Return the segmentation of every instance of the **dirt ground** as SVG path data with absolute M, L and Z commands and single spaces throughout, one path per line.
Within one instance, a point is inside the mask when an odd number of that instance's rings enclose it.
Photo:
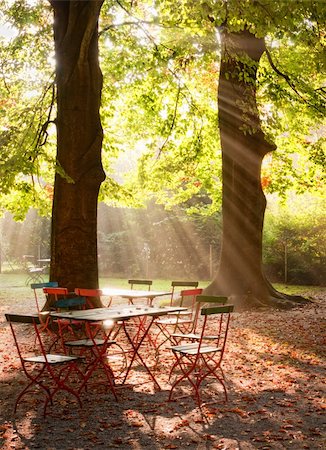
M 100 392 L 83 394 L 83 409 L 68 397 L 59 397 L 54 406 L 48 408 L 48 415 L 43 419 L 43 399 L 39 397 L 28 397 L 19 406 L 15 416 L 13 412 L 15 400 L 25 383 L 13 345 L 11 336 L 3 314 L 10 304 L 0 307 L 0 448 L 7 449 L 81 450 L 114 448 L 135 450 L 142 449 L 239 449 L 243 450 L 260 449 L 325 449 L 325 362 L 324 344 L 325 338 L 325 307 L 326 295 L 325 290 L 313 294 L 313 303 L 303 307 L 285 311 L 265 310 L 233 314 L 224 364 L 229 400 L 225 403 L 219 386 L 212 385 L 208 393 L 209 403 L 199 409 L 191 396 L 190 388 L 185 390 L 186 397 L 178 401 L 168 402 L 169 387 L 167 375 L 172 362 L 170 351 L 163 351 L 162 364 L 156 376 L 163 390 L 155 392 L 153 382 L 138 386 L 137 382 L 146 378 L 143 372 L 134 370 L 127 387 L 118 390 L 119 402 L 115 401 L 111 393 Z M 26 302 L 20 309 L 30 309 L 30 303 Z

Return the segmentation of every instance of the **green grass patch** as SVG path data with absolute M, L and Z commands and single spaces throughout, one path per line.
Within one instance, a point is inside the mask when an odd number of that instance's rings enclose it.
M 24 308 L 35 307 L 34 295 L 32 290 L 25 283 L 27 278 L 26 274 L 11 274 L 5 273 L 0 275 L 0 306 L 5 307 L 19 306 Z M 274 284 L 274 287 L 278 290 L 285 293 L 295 295 L 308 295 L 325 291 L 325 287 L 315 286 L 302 286 L 278 284 Z M 100 278 L 99 282 L 100 288 L 108 287 L 127 288 L 129 287 L 128 280 L 121 278 Z M 156 279 L 158 280 L 153 280 L 152 290 L 171 291 L 171 280 Z M 205 288 L 209 283 L 209 281 L 199 281 L 199 287 Z M 48 281 L 46 278 L 44 281 Z

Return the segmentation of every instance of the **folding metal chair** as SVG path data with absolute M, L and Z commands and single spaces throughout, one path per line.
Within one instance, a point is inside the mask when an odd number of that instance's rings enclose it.
M 151 285 L 152 287 L 153 282 L 152 280 L 140 279 L 129 279 L 128 282 L 130 286 L 130 289 L 136 289 L 140 287 L 145 288 L 149 291 L 151 290 Z M 147 298 L 147 304 L 151 305 L 153 300 L 149 298 Z M 134 304 L 133 303 L 132 299 L 129 299 L 129 303 L 132 304 Z
M 127 365 L 127 359 L 124 350 L 121 345 L 117 343 L 114 339 L 107 342 L 107 346 L 109 347 L 109 352 L 106 354 L 109 360 L 110 366 L 114 372 L 115 376 L 119 376 L 126 369 Z M 89 300 L 89 298 L 95 297 L 99 297 L 103 295 L 102 290 L 98 289 L 79 288 L 75 288 L 75 292 L 77 295 L 86 297 L 86 301 L 88 306 L 93 306 Z M 106 339 L 107 333 L 102 324 L 97 323 L 99 322 L 95 322 L 88 325 L 92 327 L 91 331 L 93 338 L 98 335 L 99 332 L 103 333 L 103 340 L 97 340 L 97 345 L 103 345 L 104 340 Z M 90 349 L 92 348 L 90 335 L 85 343 L 81 342 L 81 347 Z M 73 347 L 77 345 L 77 344 L 66 343 L 66 345 Z M 112 329 L 110 329 L 108 334 L 112 334 Z
M 93 305 L 90 299 L 93 298 L 97 298 L 102 296 L 102 290 L 98 289 L 80 288 L 75 288 L 74 292 L 77 296 L 86 298 L 86 306 L 89 308 L 93 308 Z M 103 329 L 102 325 L 96 322 L 91 324 L 94 328 L 95 327 L 96 331 L 95 335 L 99 332 L 103 330 Z
M 46 411 L 49 402 L 52 406 L 54 397 L 59 391 L 64 391 L 74 396 L 81 407 L 81 400 L 78 391 L 71 386 L 70 382 L 74 373 L 83 379 L 83 375 L 77 365 L 79 358 L 75 356 L 71 356 L 47 353 L 38 328 L 40 322 L 37 314 L 22 315 L 16 314 L 5 314 L 6 319 L 9 323 L 15 344 L 21 363 L 23 371 L 28 380 L 28 384 L 24 388 L 16 399 L 14 411 L 16 412 L 18 404 L 27 393 L 33 392 L 35 388 L 39 388 L 45 394 L 44 413 L 45 417 Z M 32 324 L 35 333 L 36 341 L 32 335 L 32 340 L 34 340 L 34 345 L 28 341 L 25 333 L 21 336 L 15 326 L 20 324 Z M 37 350 L 32 355 L 30 349 L 36 344 Z
M 181 288 L 185 289 L 186 288 L 192 288 L 194 289 L 198 287 L 199 282 L 197 281 L 172 281 L 171 284 L 171 290 L 170 305 L 171 307 L 176 299 L 177 294 L 178 296 L 178 291 L 176 291 L 176 289 Z
M 62 298 L 66 298 L 69 293 L 68 289 L 64 287 L 59 287 L 53 286 L 55 287 L 47 287 L 43 288 L 43 292 L 47 295 L 53 295 L 56 301 Z
M 54 295 L 54 301 L 51 306 L 51 309 L 57 311 L 63 310 L 78 309 L 84 309 L 86 304 L 86 298 L 80 296 L 68 298 L 69 292 L 67 288 L 59 287 L 49 287 L 42 289 L 46 295 Z M 76 339 L 76 330 L 81 329 L 81 324 L 76 321 L 70 321 L 66 319 L 57 319 L 53 320 L 49 315 L 48 317 L 47 328 L 53 331 L 53 324 L 57 325 L 57 338 L 53 344 L 54 345 L 58 343 L 58 340 L 62 344 L 67 337 L 67 331 L 71 337 Z M 65 351 L 65 347 L 62 345 L 62 350 Z
M 136 279 L 129 279 L 128 282 L 130 284 L 130 288 L 133 289 L 134 289 L 135 286 L 143 286 L 147 287 L 148 290 L 150 290 L 153 283 L 153 281 L 152 280 Z
M 108 359 L 107 349 L 117 343 L 113 340 L 107 338 L 103 339 L 97 338 L 92 335 L 89 329 L 87 334 L 89 337 L 64 342 L 64 345 L 70 349 L 70 350 L 77 349 L 79 357 L 85 358 L 84 362 L 86 365 L 83 371 L 84 379 L 82 384 L 79 389 L 79 393 L 84 388 L 87 390 L 89 380 L 93 377 L 93 379 L 96 378 L 96 385 L 103 384 L 107 389 L 109 388 L 113 394 L 116 400 L 118 400 L 114 387 L 115 383 L 115 373 Z M 104 383 L 99 376 L 99 371 L 101 369 L 105 376 Z
M 52 282 L 32 283 L 30 286 L 34 293 L 35 300 L 37 311 L 40 312 L 41 310 L 38 297 L 38 291 L 45 288 L 51 288 L 58 287 L 58 282 L 54 281 Z
M 203 295 L 201 294 L 196 296 L 196 304 L 193 323 L 193 326 L 191 330 L 187 332 L 175 331 L 177 332 L 172 333 L 171 337 L 175 345 L 179 344 L 183 341 L 197 341 L 200 337 L 200 331 L 196 328 L 198 328 L 198 319 L 200 315 L 200 311 L 203 306 L 210 306 L 225 305 L 228 301 L 228 296 L 221 296 Z M 205 338 L 208 339 L 208 337 Z
M 77 296 L 81 296 L 86 298 L 86 303 L 89 308 L 93 308 L 93 305 L 90 299 L 93 298 L 98 298 L 102 296 L 103 294 L 101 289 L 80 288 L 79 288 L 75 288 L 75 290 L 74 291 Z
M 103 363 L 104 354 L 108 346 L 116 342 L 112 340 L 95 338 L 99 328 L 98 323 L 91 323 L 85 328 L 83 323 L 77 320 L 61 319 L 56 319 L 52 318 L 52 322 L 56 323 L 58 327 L 58 335 L 54 345 L 60 342 L 64 354 L 67 350 L 78 349 L 78 356 L 86 359 L 86 368 L 83 372 L 84 376 L 84 381 L 79 390 L 87 387 L 87 383 L 89 379 L 94 372 L 96 367 L 103 367 L 107 380 L 115 398 L 117 398 L 114 390 L 113 373 L 110 367 Z M 58 288 L 45 288 L 44 292 L 49 295 L 54 295 L 55 300 L 51 308 L 59 312 L 74 309 L 85 309 L 87 301 L 85 296 L 79 296 L 68 298 L 69 293 L 67 288 Z M 88 296 L 94 296 L 96 290 L 88 290 Z M 80 339 L 76 332 L 77 331 L 87 336 Z M 92 325 L 97 327 L 95 331 L 90 330 Z M 82 293 L 82 288 L 77 291 Z
M 158 357 L 158 353 L 161 347 L 167 342 L 173 343 L 172 336 L 176 333 L 189 333 L 193 330 L 196 317 L 196 297 L 202 293 L 201 287 L 196 289 L 188 289 L 180 291 L 180 299 L 178 303 L 180 307 L 188 307 L 185 311 L 169 314 L 162 318 L 155 320 L 155 324 L 159 330 L 155 337 L 154 341 L 156 349 L 156 358 Z
M 42 283 L 44 278 L 44 276 L 43 278 L 45 268 L 33 266 L 34 267 L 28 267 L 27 272 L 28 275 L 25 281 L 25 285 L 27 286 L 32 283 Z
M 224 305 L 226 306 L 204 307 L 201 310 L 201 315 L 203 319 L 202 327 L 198 339 L 193 339 L 193 342 L 183 344 L 171 347 L 175 360 L 170 372 L 170 379 L 175 378 L 170 389 L 169 400 L 172 400 L 173 394 L 176 388 L 184 381 L 188 382 L 193 389 L 194 394 L 199 406 L 202 404 L 201 389 L 204 383 L 210 380 L 217 381 L 222 385 L 225 397 L 225 401 L 227 401 L 227 393 L 224 374 L 221 366 L 225 349 L 227 338 L 230 319 L 230 315 L 233 310 L 233 305 Z M 210 389 L 210 401 L 212 398 L 214 390 Z

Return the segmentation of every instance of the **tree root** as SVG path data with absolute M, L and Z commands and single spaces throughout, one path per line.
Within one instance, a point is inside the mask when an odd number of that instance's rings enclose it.
M 218 283 L 212 284 L 205 289 L 203 293 L 209 295 L 224 295 L 229 297 L 229 303 L 234 304 L 236 311 L 254 310 L 260 308 L 265 308 L 267 307 L 287 310 L 296 307 L 306 305 L 312 301 L 299 295 L 291 295 L 277 291 L 267 279 L 265 279 L 259 293 L 251 292 L 248 290 L 242 293 L 241 291 L 235 289 L 233 285 L 224 286 L 223 289 L 219 289 Z

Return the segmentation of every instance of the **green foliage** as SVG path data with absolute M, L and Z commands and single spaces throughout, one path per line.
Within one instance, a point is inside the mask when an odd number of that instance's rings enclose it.
M 326 264 L 326 236 L 325 203 L 325 199 L 317 200 L 308 195 L 298 198 L 293 195 L 285 205 L 281 205 L 276 201 L 271 199 L 271 204 L 267 211 L 264 230 L 264 262 L 267 270 L 272 279 L 279 281 L 286 280 L 291 284 L 310 284 L 321 285 L 325 284 L 326 274 L 325 270 Z
M 170 208 L 175 204 L 185 204 L 194 197 L 198 198 L 191 208 L 196 212 L 201 206 L 214 212 L 220 207 L 220 197 L 219 192 L 221 188 L 219 151 L 216 142 L 218 138 L 216 126 L 217 116 L 216 101 L 211 101 L 216 95 L 216 64 L 205 55 L 192 35 L 171 27 L 167 30 L 157 27 L 155 22 L 149 30 L 151 38 L 136 25 L 109 28 L 104 35 L 110 43 L 115 42 L 115 46 L 108 47 L 103 57 L 103 73 L 106 80 L 106 69 L 109 74 L 115 73 L 120 77 L 113 82 L 119 88 L 113 92 L 112 83 L 104 86 L 103 96 L 107 99 L 114 94 L 114 101 L 108 102 L 108 107 L 103 109 L 104 128 L 107 132 L 104 141 L 104 148 L 117 149 L 115 154 L 124 152 L 129 165 L 125 170 L 124 185 L 129 193 L 133 191 L 135 204 L 141 204 L 145 198 L 155 197 L 158 202 Z M 116 52 L 119 48 L 120 55 L 117 70 L 112 65 L 112 61 L 116 61 Z M 134 173 L 138 160 L 139 174 Z M 126 57 L 121 58 L 121 52 L 128 52 Z M 210 108 L 206 108 L 207 102 L 211 104 Z M 208 195 L 212 200 L 207 203 Z
M 323 123 L 323 85 L 325 77 L 323 70 L 323 32 L 325 12 L 322 6 L 313 2 L 286 2 L 210 1 L 194 3 L 186 1 L 157 1 L 155 13 L 145 1 L 130 9 L 126 3 L 118 15 L 123 26 L 110 26 L 103 35 L 110 43 L 103 57 L 104 78 L 114 81 L 105 85 L 104 92 L 107 115 L 105 143 L 113 155 L 126 154 L 118 159 L 125 164 L 122 177 L 118 181 L 122 183 L 127 193 L 133 195 L 135 205 L 141 204 L 144 199 L 152 197 L 169 208 L 176 204 L 183 205 L 190 212 L 209 214 L 219 210 L 221 203 L 221 167 L 216 104 L 219 63 L 219 43 L 215 28 L 224 23 L 230 31 L 242 31 L 245 27 L 258 36 L 265 36 L 269 53 L 259 70 L 258 98 L 260 102 L 262 124 L 271 141 L 277 144 L 278 150 L 266 160 L 262 176 L 263 185 L 267 192 L 277 192 L 285 198 L 288 190 L 321 192 L 324 174 Z M 239 74 L 251 83 L 251 61 L 241 61 L 245 70 Z M 107 17 L 112 21 L 118 10 Z M 138 174 L 133 173 L 138 163 Z M 105 195 L 106 202 L 111 200 Z
M 265 36 L 268 53 L 259 69 L 258 97 L 264 130 L 277 145 L 277 151 L 266 159 L 261 179 L 267 192 L 279 193 L 285 198 L 288 190 L 322 192 L 325 163 L 324 83 L 325 79 L 325 8 L 323 2 L 305 1 L 280 2 L 275 0 L 252 2 L 245 0 L 207 0 L 203 2 L 161 0 L 154 2 L 115 2 L 107 0 L 103 6 L 100 19 L 100 58 L 104 79 L 101 113 L 104 131 L 103 162 L 108 177 L 101 190 L 101 199 L 112 205 L 143 206 L 150 197 L 169 208 L 178 203 L 190 213 L 214 214 L 221 208 L 221 155 L 218 131 L 217 102 L 220 44 L 216 29 L 223 25 L 233 32 L 247 28 L 258 36 Z M 55 127 L 46 128 L 55 117 L 53 82 L 53 65 L 50 58 L 53 53 L 52 12 L 47 0 L 32 5 L 26 0 L 3 2 L 0 9 L 1 18 L 14 26 L 16 36 L 10 40 L 0 40 L 1 77 L 0 82 L 0 115 L 1 119 L 0 140 L 2 151 L 0 166 L 0 193 L 3 207 L 15 212 L 18 196 L 21 206 L 15 216 L 22 218 L 29 205 L 37 207 L 45 214 L 51 207 L 51 192 L 43 188 L 52 186 L 55 167 Z M 252 80 L 250 61 L 246 61 L 242 75 L 249 84 Z
M 49 120 L 49 113 L 54 99 L 52 90 L 53 74 L 50 58 L 52 47 L 49 37 L 51 28 L 51 11 L 42 4 L 32 7 L 26 1 L 4 3 L 1 8 L 2 16 L 2 22 L 7 21 L 7 25 L 14 35 L 10 40 L 4 36 L 0 38 L 0 56 L 1 64 L 0 93 L 2 100 L 0 104 L 0 116 L 1 120 L 0 141 L 2 151 L 0 165 L 1 214 L 6 209 L 12 211 L 17 219 L 22 219 L 31 205 L 36 206 L 40 212 L 49 213 L 50 200 L 44 191 L 45 184 L 53 178 L 53 163 L 54 151 L 53 146 L 45 146 L 47 128 L 42 126 Z

